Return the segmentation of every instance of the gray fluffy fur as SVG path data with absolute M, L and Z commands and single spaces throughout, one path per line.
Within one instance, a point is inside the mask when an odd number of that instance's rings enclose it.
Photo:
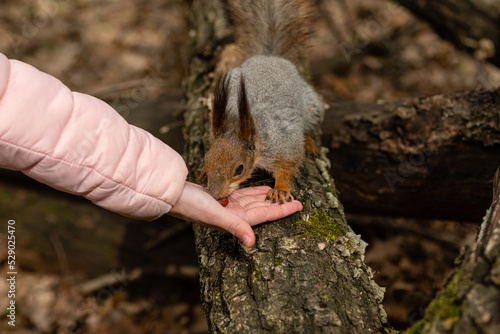
M 257 167 L 272 171 L 272 164 L 277 160 L 300 161 L 304 155 L 305 135 L 317 128 L 323 118 L 323 109 L 322 104 L 313 88 L 301 77 L 296 68 L 290 61 L 279 57 L 258 55 L 250 58 L 239 67 L 231 70 L 228 76 L 229 83 L 228 118 L 238 120 L 237 98 L 240 87 L 240 76 L 244 79 L 250 110 L 255 122 L 261 147 L 261 159 Z

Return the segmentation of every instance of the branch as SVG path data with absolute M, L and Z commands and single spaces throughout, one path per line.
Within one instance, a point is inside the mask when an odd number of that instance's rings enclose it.
M 475 91 L 408 99 L 395 102 L 365 103 L 341 103 L 331 104 L 322 127 L 324 144 L 330 148 L 331 172 L 334 177 L 344 205 L 352 213 L 363 213 L 424 218 L 469 221 L 479 221 L 490 201 L 491 177 L 500 163 L 500 90 L 487 91 Z

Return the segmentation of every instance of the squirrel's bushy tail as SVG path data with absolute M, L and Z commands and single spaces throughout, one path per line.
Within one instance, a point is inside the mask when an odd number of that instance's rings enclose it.
M 313 24 L 317 17 L 317 12 L 313 0 L 228 0 L 230 13 L 236 32 L 236 43 L 247 58 L 254 55 L 266 55 L 283 57 L 297 64 L 301 57 L 301 53 L 313 31 Z

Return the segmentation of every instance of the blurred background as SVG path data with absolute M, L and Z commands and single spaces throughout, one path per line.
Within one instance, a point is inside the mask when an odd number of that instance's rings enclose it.
M 191 225 L 165 217 L 153 222 L 134 221 L 100 209 L 84 199 L 55 191 L 17 172 L 0 170 L 0 256 L 0 272 L 7 272 L 7 220 L 16 220 L 17 307 L 16 328 L 9 327 L 4 319 L 0 323 L 0 330 L 15 333 L 207 333 L 207 327 L 199 299 L 197 259 Z M 99 97 L 111 105 L 129 122 L 145 129 L 182 152 L 183 79 L 188 65 L 186 46 L 188 2 L 179 0 L 74 0 L 3 0 L 0 4 L 0 51 L 10 58 L 20 60 L 56 77 L 73 90 Z M 319 2 L 322 16 L 308 54 L 314 84 L 329 102 L 372 102 L 482 88 L 490 89 L 500 87 L 500 70 L 484 61 L 481 55 L 472 56 L 459 50 L 435 34 L 430 26 L 396 3 L 382 0 L 324 0 Z M 369 244 L 366 260 L 375 272 L 375 280 L 387 289 L 384 305 L 394 327 L 405 328 L 421 317 L 427 304 L 444 282 L 462 246 L 473 242 L 478 222 L 426 221 L 429 231 L 427 239 L 399 226 L 422 223 L 413 219 L 395 217 L 391 225 L 378 224 L 375 230 L 358 221 L 352 226 Z M 7 283 L 0 279 L 0 308 L 7 306 Z

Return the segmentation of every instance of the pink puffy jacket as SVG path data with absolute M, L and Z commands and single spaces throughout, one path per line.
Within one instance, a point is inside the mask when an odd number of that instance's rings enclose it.
M 187 168 L 181 156 L 172 149 L 144 130 L 128 124 L 115 110 L 100 100 L 84 94 L 72 92 L 58 80 L 22 62 L 8 59 L 0 52 L 0 167 L 9 169 L 20 170 L 28 176 L 62 191 L 82 195 L 103 208 L 128 216 L 143 219 L 154 219 L 168 212 L 182 194 L 187 174 Z

